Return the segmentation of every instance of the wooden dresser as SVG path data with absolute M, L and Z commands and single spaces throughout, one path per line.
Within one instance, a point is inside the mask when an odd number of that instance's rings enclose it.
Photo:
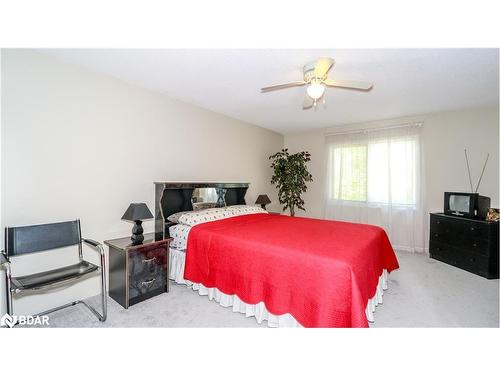
M 430 216 L 430 237 L 429 250 L 431 258 L 438 260 L 490 279 L 499 279 L 499 244 L 498 240 L 499 222 L 488 222 L 484 220 L 471 219 L 451 216 L 440 213 L 432 213 Z

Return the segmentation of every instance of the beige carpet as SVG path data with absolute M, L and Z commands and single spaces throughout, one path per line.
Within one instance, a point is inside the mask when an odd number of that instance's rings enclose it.
M 397 252 L 400 268 L 389 276 L 388 285 L 389 289 L 385 292 L 383 304 L 378 306 L 375 315 L 375 323 L 370 327 L 499 327 L 499 281 L 486 279 L 431 259 L 426 255 Z M 266 323 L 259 325 L 253 317 L 247 318 L 241 314 L 232 312 L 230 308 L 224 308 L 182 285 L 172 284 L 170 293 L 161 295 L 135 305 L 125 310 L 112 299 L 108 299 L 108 320 L 102 324 L 84 307 L 79 305 L 50 314 L 50 327 L 57 327 L 266 327 Z M 92 305 L 97 306 L 99 299 L 95 297 L 88 300 Z

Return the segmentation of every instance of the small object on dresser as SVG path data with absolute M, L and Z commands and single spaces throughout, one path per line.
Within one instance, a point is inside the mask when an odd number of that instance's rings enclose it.
M 486 218 L 487 221 L 492 222 L 498 222 L 500 218 L 500 209 L 496 208 L 489 208 L 488 211 Z
M 131 240 L 134 245 L 138 245 L 142 243 L 144 239 L 143 233 L 142 222 L 144 220 L 154 218 L 151 212 L 145 203 L 131 203 L 121 219 L 123 220 L 136 222 L 133 226 Z
M 267 195 L 263 194 L 264 195 L 259 195 L 255 203 L 256 204 L 260 204 L 262 209 L 266 209 L 266 205 L 271 203 L 271 201 Z
M 169 291 L 168 285 L 169 257 L 169 246 L 172 238 L 168 238 L 156 241 L 154 233 L 145 233 L 143 244 L 134 246 L 129 237 L 103 241 L 109 248 L 109 296 L 121 305 L 126 309 L 131 306 L 152 297 Z

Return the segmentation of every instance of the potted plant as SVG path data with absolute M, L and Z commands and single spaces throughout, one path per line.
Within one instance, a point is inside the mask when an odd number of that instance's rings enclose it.
M 269 157 L 272 162 L 271 167 L 273 170 L 273 175 L 270 183 L 277 186 L 279 202 L 284 205 L 283 210 L 290 209 L 290 216 L 295 216 L 295 207 L 305 211 L 304 202 L 300 195 L 307 190 L 306 182 L 312 181 L 312 176 L 307 169 L 306 163 L 310 161 L 310 153 L 306 151 L 299 152 L 291 155 L 288 153 L 288 149 L 284 149 Z

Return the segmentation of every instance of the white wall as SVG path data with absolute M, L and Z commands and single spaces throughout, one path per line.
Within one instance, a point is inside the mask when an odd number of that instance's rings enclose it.
M 26 225 L 81 218 L 83 236 L 101 240 L 130 235 L 131 225 L 119 219 L 131 202 L 145 202 L 154 210 L 154 180 L 242 181 L 251 183 L 246 197 L 248 203 L 253 203 L 258 194 L 265 193 L 276 203 L 275 189 L 269 183 L 271 175 L 268 157 L 283 147 L 282 135 L 151 92 L 110 77 L 95 73 L 30 50 L 3 50 L 2 57 L 2 226 Z M 94 277 L 77 285 L 52 292 L 53 298 L 34 296 L 19 298 L 15 303 L 17 314 L 33 313 L 70 300 L 76 293 L 81 298 L 97 294 L 99 290 L 98 278 Z M 37 255 L 21 258 L 14 266 L 23 273 L 68 261 L 63 250 L 60 256 L 41 257 Z M 145 222 L 145 231 L 153 230 L 153 222 Z
M 425 163 L 426 212 L 439 212 L 443 210 L 443 191 L 470 191 L 468 176 L 464 156 L 464 148 L 467 148 L 474 185 L 479 177 L 486 154 L 490 152 L 490 157 L 479 191 L 483 195 L 491 197 L 493 207 L 499 207 L 499 108 L 482 109 L 440 113 L 356 124 L 287 135 L 285 137 L 285 145 L 292 153 L 304 150 L 311 152 L 312 158 L 309 169 L 314 179 L 304 196 L 307 212 L 299 211 L 299 215 L 323 218 L 323 198 L 325 182 L 324 170 L 325 133 L 329 131 L 340 131 L 388 126 L 409 122 L 420 121 L 424 123 L 422 131 Z

